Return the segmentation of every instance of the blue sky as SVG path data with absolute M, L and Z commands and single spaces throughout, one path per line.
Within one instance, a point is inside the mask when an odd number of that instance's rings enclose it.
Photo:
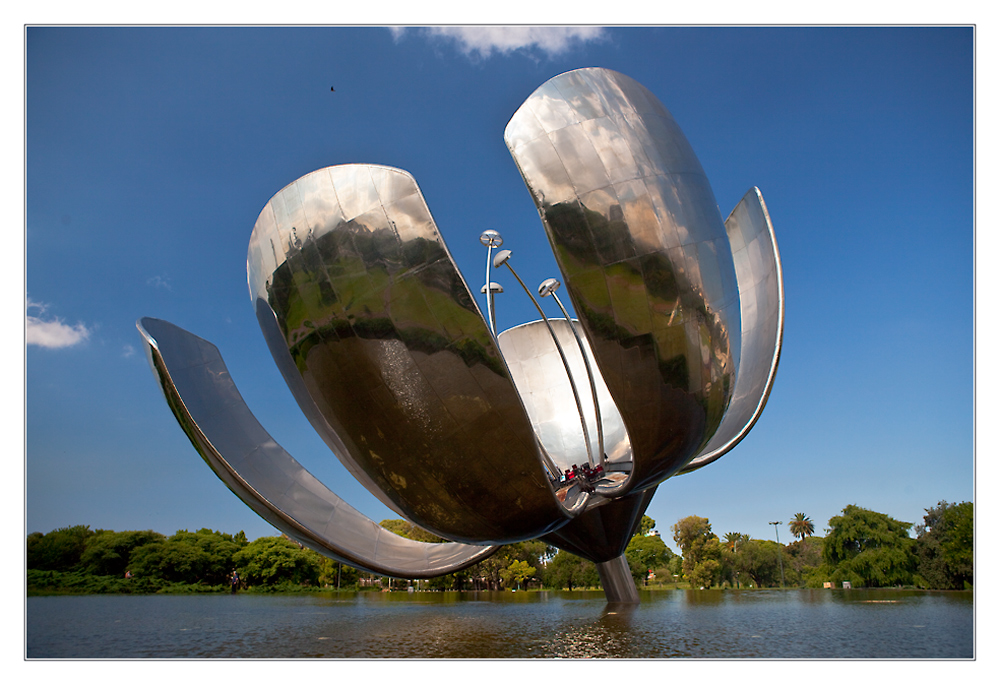
M 217 344 L 249 406 L 277 441 L 348 501 L 375 520 L 394 516 L 350 477 L 303 418 L 272 361 L 255 320 L 246 285 L 246 247 L 257 214 L 276 191 L 311 170 L 357 161 L 397 166 L 414 174 L 452 254 L 476 292 L 481 284 L 484 251 L 476 238 L 487 227 L 501 231 L 522 276 L 533 283 L 558 274 L 534 206 L 503 143 L 503 128 L 520 103 L 548 78 L 571 69 L 596 65 L 624 72 L 649 88 L 675 116 L 702 162 L 724 216 L 753 184 L 761 188 L 774 223 L 784 271 L 786 299 L 785 343 L 773 392 L 758 425 L 734 451 L 703 470 L 662 483 L 648 513 L 669 543 L 671 523 L 691 514 L 707 517 L 720 536 L 731 530 L 773 540 L 773 522 L 806 512 L 819 532 L 849 503 L 913 522 L 938 502 L 974 499 L 974 52 L 972 28 L 652 28 L 501 30 L 342 28 L 28 28 L 26 48 L 25 397 L 25 533 L 85 523 L 93 528 L 173 531 L 205 527 L 255 537 L 276 533 L 216 480 L 175 423 L 152 377 L 134 324 L 142 315 L 166 319 Z M 512 291 L 497 303 L 499 329 L 537 318 L 529 301 Z

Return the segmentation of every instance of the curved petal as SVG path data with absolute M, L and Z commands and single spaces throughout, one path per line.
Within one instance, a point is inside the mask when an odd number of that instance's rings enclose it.
M 569 380 L 559 358 L 548 327 L 541 321 L 534 321 L 505 330 L 498 335 L 499 344 L 540 442 L 560 472 L 587 463 L 587 451 Z M 594 379 L 600 409 L 607 463 L 605 478 L 596 484 L 596 493 L 608 497 L 620 495 L 631 468 L 632 454 L 630 441 L 620 414 L 612 399 L 602 378 L 596 373 Z M 583 405 L 593 454 L 598 452 L 596 415 L 582 355 L 566 319 L 551 319 L 552 331 L 559 339 L 570 364 L 570 370 L 583 394 Z M 583 341 L 593 368 L 593 353 Z
M 426 578 L 454 572 L 489 557 L 498 548 L 452 543 L 424 543 L 397 536 L 361 514 L 323 485 L 273 440 L 256 420 L 238 392 L 215 345 L 160 319 L 142 318 L 136 325 L 146 344 L 147 356 L 172 412 L 197 450 L 220 479 L 254 511 L 291 538 L 329 557 L 374 573 L 407 578 Z
M 259 322 L 281 372 L 307 417 L 349 470 L 374 493 L 382 493 L 411 521 L 447 539 L 473 543 L 499 543 L 534 538 L 567 523 L 571 514 L 556 497 L 551 475 L 545 471 L 533 430 L 493 336 L 440 235 L 413 177 L 397 168 L 361 164 L 327 167 L 300 178 L 275 195 L 262 210 L 254 228 L 248 252 L 248 279 Z
M 784 297 L 780 258 L 770 217 L 759 189 L 754 186 L 744 197 L 726 220 L 726 230 L 731 242 L 740 294 L 742 331 L 737 381 L 732 400 L 718 431 L 702 452 L 683 469 L 682 474 L 695 470 L 719 458 L 738 444 L 754 425 L 763 410 L 772 387 L 781 351 L 784 311 Z
M 652 486 L 678 472 L 708 443 L 721 422 L 732 395 L 736 369 L 733 354 L 739 329 L 739 300 L 730 246 L 714 196 L 700 163 L 672 116 L 645 87 L 625 75 L 605 69 L 589 68 L 561 74 L 542 85 L 519 108 L 505 130 L 505 141 L 536 203 L 572 301 L 601 372 L 624 421 L 634 452 L 634 468 L 628 484 L 633 490 Z

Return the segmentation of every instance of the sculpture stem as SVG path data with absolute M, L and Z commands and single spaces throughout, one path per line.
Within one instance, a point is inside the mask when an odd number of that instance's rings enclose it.
M 609 603 L 639 604 L 640 599 L 627 561 L 624 554 L 613 559 L 595 564 L 607 599 Z

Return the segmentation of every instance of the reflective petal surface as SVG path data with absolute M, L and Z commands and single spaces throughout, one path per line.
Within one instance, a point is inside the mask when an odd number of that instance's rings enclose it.
M 762 412 L 773 383 L 780 355 L 784 313 L 784 298 L 779 255 L 769 214 L 760 191 L 755 187 L 748 192 L 726 220 L 725 225 L 732 247 L 740 293 L 742 327 L 738 377 L 732 401 L 719 429 L 705 448 L 682 472 L 689 472 L 710 463 L 732 449 L 750 430 Z
M 328 167 L 306 175 L 279 191 L 260 212 L 248 248 L 247 279 L 259 324 L 276 363 L 304 414 L 352 475 L 392 510 L 453 543 L 427 544 L 398 538 L 347 505 L 276 444 L 245 407 L 215 346 L 167 322 L 145 318 L 138 323 L 154 373 L 178 422 L 212 470 L 251 508 L 288 535 L 333 558 L 381 574 L 412 578 L 446 574 L 486 559 L 502 543 L 538 538 L 596 562 L 609 600 L 632 603 L 639 600 L 623 553 L 660 481 L 711 463 L 740 442 L 760 416 L 773 384 L 781 347 L 784 307 L 780 261 L 768 211 L 759 190 L 752 188 L 723 223 L 705 172 L 673 117 L 648 90 L 626 75 L 594 67 L 561 74 L 539 87 L 512 116 L 504 138 L 535 202 L 562 275 L 543 281 L 537 294 L 554 299 L 565 318 L 536 320 L 493 336 L 493 295 L 504 290 L 491 280 L 491 268 L 507 267 L 526 291 L 497 230 L 480 233 L 487 259 L 483 293 L 491 319 L 488 325 L 449 253 L 413 177 L 397 168 L 358 164 Z M 580 320 L 575 322 L 557 295 L 561 279 Z
M 498 337 L 500 346 L 539 439 L 561 474 L 575 465 L 582 466 L 587 463 L 588 457 L 580 422 L 569 381 L 548 329 L 540 320 L 503 331 Z M 601 414 L 606 457 L 605 477 L 596 483 L 596 492 L 604 496 L 619 495 L 632 465 L 632 449 L 622 419 L 601 377 L 596 375 L 595 380 Z M 570 363 L 570 369 L 580 391 L 592 452 L 599 456 L 595 408 L 589 385 L 586 381 L 587 373 L 579 348 L 566 320 L 554 319 L 550 323 Z M 586 347 L 588 355 L 594 368 L 592 352 Z
M 362 483 L 414 522 L 450 540 L 481 543 L 530 539 L 566 523 L 568 510 L 557 500 L 551 479 L 544 469 L 532 428 L 496 343 L 446 247 L 412 176 L 398 169 L 367 165 L 345 165 L 318 170 L 287 186 L 264 207 L 254 229 L 248 253 L 248 279 L 261 327 L 281 371 L 303 410 L 340 459 Z
M 678 472 L 708 443 L 720 425 L 735 387 L 740 325 L 740 304 L 730 243 L 705 173 L 673 117 L 648 90 L 627 76 L 605 69 L 592 68 L 569 72 L 549 80 L 526 100 L 506 127 L 505 140 L 536 203 L 572 301 L 607 386 L 627 429 L 635 457 L 629 488 L 647 488 Z
M 145 317 L 137 324 L 158 383 L 179 423 L 205 461 L 219 477 L 248 506 L 288 536 L 324 554 L 361 569 L 404 578 L 432 577 L 460 570 L 490 556 L 496 548 L 450 543 L 421 543 L 392 534 L 348 505 L 308 472 L 272 439 L 255 419 L 238 392 L 215 345 L 164 321 Z

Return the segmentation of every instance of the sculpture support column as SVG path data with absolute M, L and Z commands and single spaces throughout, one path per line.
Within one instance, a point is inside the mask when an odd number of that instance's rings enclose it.
M 609 603 L 639 603 L 639 596 L 627 561 L 624 554 L 608 561 L 596 564 L 602 585 Z

